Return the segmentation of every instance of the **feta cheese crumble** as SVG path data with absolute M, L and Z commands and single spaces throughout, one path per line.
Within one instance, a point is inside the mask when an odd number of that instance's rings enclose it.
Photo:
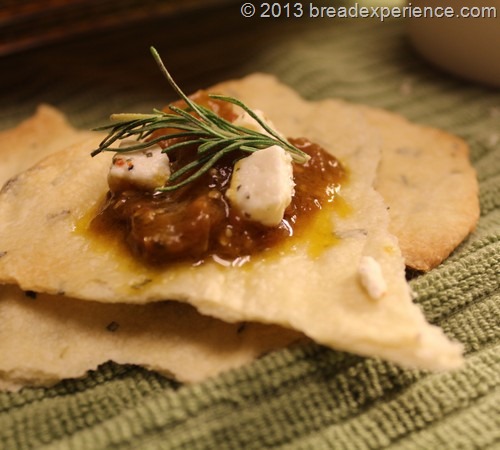
M 384 296 L 387 290 L 386 282 L 383 276 L 380 264 L 372 256 L 362 256 L 358 269 L 361 284 L 372 299 L 378 300 Z
M 108 181 L 109 187 L 112 192 L 118 192 L 130 189 L 138 189 L 148 191 L 152 191 L 156 188 L 165 184 L 171 173 L 168 156 L 162 152 L 162 148 L 157 145 L 154 145 L 146 149 L 115 154 L 108 174 Z M 137 144 L 137 141 L 122 141 L 120 147 L 127 147 Z
M 294 188 L 292 159 L 289 153 L 279 146 L 274 145 L 265 149 L 259 150 L 238 161 L 235 165 L 229 188 L 226 192 L 226 196 L 232 204 L 240 210 L 247 219 L 259 222 L 266 226 L 277 226 L 283 218 L 284 211 L 291 202 L 294 192 Z

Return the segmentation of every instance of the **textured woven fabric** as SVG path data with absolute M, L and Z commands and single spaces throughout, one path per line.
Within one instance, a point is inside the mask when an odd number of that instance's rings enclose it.
M 67 380 L 49 389 L 27 389 L 15 394 L 0 393 L 0 449 L 157 449 L 258 449 L 269 448 L 298 449 L 419 449 L 500 448 L 500 92 L 455 79 L 426 64 L 412 51 L 402 22 L 338 21 L 274 21 L 242 20 L 236 6 L 151 23 L 96 35 L 0 60 L 0 124 L 5 129 L 31 113 L 37 103 L 46 102 L 62 108 L 77 126 L 87 127 L 98 124 L 111 112 L 123 110 L 148 110 L 171 99 L 171 94 L 148 55 L 148 45 L 156 45 L 176 77 L 187 91 L 256 70 L 271 72 L 310 99 L 337 97 L 394 110 L 417 122 L 438 126 L 468 140 L 480 183 L 481 218 L 477 229 L 443 265 L 425 275 L 417 276 L 410 282 L 429 321 L 440 325 L 449 336 L 465 344 L 467 365 L 457 372 L 438 374 L 404 370 L 387 363 L 337 352 L 314 345 L 274 352 L 246 367 L 196 385 L 184 386 L 140 368 L 107 363 L 81 380 Z

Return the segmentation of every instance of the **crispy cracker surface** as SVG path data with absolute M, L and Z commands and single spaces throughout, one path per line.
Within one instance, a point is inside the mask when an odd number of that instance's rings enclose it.
M 277 327 L 253 323 L 241 323 L 229 324 L 213 318 L 200 315 L 192 306 L 175 302 L 157 302 L 146 305 L 105 304 L 91 301 L 83 301 L 65 297 L 42 294 L 26 296 L 18 287 L 3 285 L 0 289 L 0 316 L 3 324 L 0 328 L 0 389 L 15 390 L 25 385 L 50 385 L 64 378 L 82 377 L 86 372 L 109 360 L 125 364 L 136 364 L 169 375 L 182 382 L 196 382 L 250 362 L 262 354 L 304 338 L 299 333 Z
M 461 361 L 461 347 L 449 341 L 439 329 L 426 323 L 418 307 L 413 304 L 404 276 L 404 263 L 395 239 L 387 230 L 389 218 L 381 197 L 372 188 L 379 158 L 378 135 L 355 107 L 337 101 L 307 102 L 271 77 L 259 75 L 217 86 L 217 91 L 240 98 L 252 107 L 263 110 L 282 132 L 289 136 L 304 136 L 322 145 L 338 157 L 349 168 L 349 181 L 341 190 L 342 201 L 348 208 L 324 208 L 320 226 L 311 229 L 311 234 L 273 253 L 254 258 L 242 267 L 209 262 L 197 267 L 178 265 L 162 269 L 148 268 L 114 245 L 103 246 L 82 230 L 82 222 L 102 200 L 107 190 L 106 177 L 110 154 L 91 159 L 88 154 L 96 145 L 92 140 L 51 156 L 19 176 L 3 190 L 0 196 L 0 279 L 8 283 L 17 283 L 24 289 L 52 293 L 63 292 L 73 297 L 110 303 L 126 302 L 140 304 L 170 299 L 188 302 L 203 313 L 229 322 L 255 321 L 293 328 L 330 347 L 370 356 L 379 356 L 404 365 L 434 369 L 456 367 Z M 358 267 L 362 256 L 370 256 L 378 262 L 387 285 L 387 293 L 378 301 L 370 297 L 359 282 Z M 323 233 L 323 247 L 317 245 L 318 233 Z
M 454 250 L 475 227 L 479 217 L 478 185 L 475 172 L 469 161 L 469 152 L 467 144 L 461 139 L 438 129 L 411 123 L 398 115 L 385 111 L 367 107 L 360 107 L 369 123 L 380 132 L 382 140 L 382 156 L 376 179 L 375 188 L 380 192 L 389 208 L 390 222 L 389 230 L 398 238 L 399 244 L 407 265 L 415 269 L 427 271 L 437 266 Z
M 164 302 L 142 305 L 108 304 L 65 297 L 31 293 L 27 295 L 16 286 L 0 286 L 0 316 L 4 325 L 0 329 L 0 390 L 14 391 L 26 386 L 48 386 L 63 379 L 83 376 L 86 372 L 109 360 L 125 364 L 136 364 L 170 376 L 182 382 L 197 382 L 227 370 L 247 364 L 263 354 L 305 338 L 301 333 L 275 326 L 250 323 L 229 324 L 200 314 L 191 306 L 175 302 Z M 83 141 L 95 144 L 101 137 L 95 133 L 81 131 L 72 127 L 61 113 L 51 107 L 42 105 L 35 115 L 12 130 L 0 133 L 0 151 L 5 158 L 0 169 L 1 182 L 6 181 L 14 175 L 54 152 Z M 15 184 L 13 180 L 7 190 Z
M 27 169 L 47 156 L 72 144 L 83 141 L 96 134 L 91 132 L 78 130 L 71 126 L 64 115 L 53 107 L 46 105 L 40 105 L 33 116 L 24 121 L 14 128 L 0 132 L 0 155 L 2 162 L 0 166 L 0 187 L 13 176 Z

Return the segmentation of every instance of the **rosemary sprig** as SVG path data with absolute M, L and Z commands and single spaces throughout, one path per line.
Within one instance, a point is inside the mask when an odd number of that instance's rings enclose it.
M 171 104 L 169 106 L 170 112 L 155 110 L 150 114 L 141 114 L 129 113 L 112 115 L 111 120 L 116 123 L 95 129 L 101 131 L 108 131 L 108 135 L 90 155 L 95 156 L 104 151 L 111 151 L 121 153 L 145 149 L 165 139 L 182 138 L 186 139 L 166 147 L 163 152 L 168 153 L 194 144 L 198 145 L 197 159 L 172 173 L 166 186 L 159 186 L 155 191 L 171 191 L 192 182 L 210 169 L 219 159 L 232 152 L 241 151 L 249 153 L 275 145 L 279 146 L 288 151 L 295 162 L 304 164 L 310 157 L 291 144 L 268 125 L 242 102 L 232 97 L 210 94 L 211 98 L 234 104 L 250 115 L 268 134 L 262 133 L 236 125 L 219 116 L 209 109 L 192 101 L 177 85 L 163 63 L 156 49 L 151 47 L 151 52 L 162 73 L 179 97 L 187 103 L 188 109 L 183 109 Z M 136 139 L 137 144 L 122 148 L 112 147 L 115 142 L 128 138 Z M 151 139 L 150 137 L 155 131 L 175 128 L 175 133 L 161 133 Z

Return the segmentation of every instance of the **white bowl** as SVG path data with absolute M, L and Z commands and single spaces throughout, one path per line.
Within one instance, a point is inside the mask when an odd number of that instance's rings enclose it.
M 455 14 L 459 14 L 462 7 L 473 8 L 492 7 L 496 8 L 496 18 L 447 17 L 439 18 L 412 18 L 408 20 L 408 27 L 410 38 L 417 51 L 434 64 L 462 77 L 495 86 L 500 86 L 500 0 L 443 0 L 438 2 L 434 0 L 412 0 L 411 7 L 452 7 Z M 480 9 L 472 9 L 464 12 L 478 13 Z

